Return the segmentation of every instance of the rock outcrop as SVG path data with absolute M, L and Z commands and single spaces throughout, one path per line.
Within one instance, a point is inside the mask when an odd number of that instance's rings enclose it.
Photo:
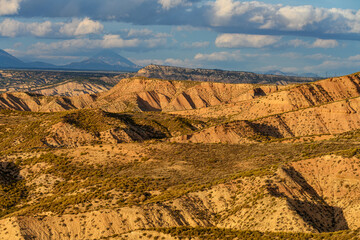
M 288 76 L 284 76 L 264 74 L 258 74 L 250 72 L 236 71 L 230 71 L 207 69 L 194 69 L 177 67 L 156 65 L 150 65 L 141 69 L 137 72 L 135 76 L 138 76 L 150 78 L 156 78 L 172 80 L 180 80 L 203 81 L 209 82 L 232 83 L 263 83 L 280 84 L 280 85 L 298 82 L 309 82 L 314 81 L 319 79 L 315 78 L 304 77 Z

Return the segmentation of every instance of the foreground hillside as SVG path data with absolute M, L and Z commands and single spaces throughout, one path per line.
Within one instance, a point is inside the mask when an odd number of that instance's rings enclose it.
M 110 90 L 99 94 L 71 97 L 21 93 L 7 93 L 0 96 L 0 111 L 0 239 L 237 239 L 355 239 L 359 235 L 360 193 L 360 125 L 358 100 L 360 93 L 360 79 L 358 73 L 347 76 L 304 84 L 283 86 L 159 80 L 135 77 L 122 80 Z
M 84 119 L 79 122 L 72 120 L 65 131 L 57 132 L 48 139 L 48 134 L 38 133 L 32 136 L 27 128 L 15 137 L 0 136 L 8 140 L 2 153 L 1 175 L 2 207 L 0 226 L 2 239 L 7 239 L 11 236 L 31 236 L 37 239 L 98 239 L 102 237 L 123 237 L 128 234 L 136 236 L 146 234 L 154 236 L 171 233 L 183 235 L 188 231 L 201 233 L 202 229 L 213 228 L 213 234 L 221 234 L 222 229 L 232 229 L 234 234 L 252 235 L 252 232 L 242 233 L 243 230 L 250 230 L 278 232 L 310 232 L 315 233 L 359 229 L 358 217 L 360 206 L 359 186 L 360 177 L 359 172 L 358 145 L 360 134 L 356 132 L 338 136 L 332 140 L 292 143 L 273 142 L 232 144 L 182 144 L 154 141 L 150 139 L 167 139 L 166 134 L 172 127 L 177 134 L 191 130 L 190 126 L 203 125 L 197 121 L 181 125 L 176 121 L 166 120 L 169 124 L 167 129 L 146 132 L 147 121 L 136 127 L 137 134 L 145 133 L 150 140 L 132 139 L 125 135 L 122 143 L 118 140 L 104 134 L 107 130 L 97 128 L 96 124 Z M 12 115 L 12 121 L 25 122 L 30 118 L 7 112 Z M 39 117 L 46 123 L 50 122 L 49 116 L 38 116 L 31 114 L 34 120 Z M 173 232 L 170 228 L 183 226 L 192 227 L 177 230 Z M 135 116 L 130 116 L 126 122 L 139 121 Z M 119 121 L 119 127 L 132 128 Z M 60 123 L 69 117 L 60 115 Z M 273 237 L 281 236 L 274 233 Z

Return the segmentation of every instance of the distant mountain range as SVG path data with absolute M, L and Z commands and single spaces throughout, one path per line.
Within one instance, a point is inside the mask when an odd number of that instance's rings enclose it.
M 17 68 L 21 67 L 25 65 L 25 63 L 15 57 L 11 55 L 5 51 L 0 49 L 0 68 Z
M 279 70 L 269 70 L 271 71 L 264 72 L 260 72 L 260 74 L 272 75 L 283 76 L 291 76 L 304 77 L 319 78 L 320 76 L 316 74 L 312 73 L 306 73 L 298 74 L 290 72 L 283 72 Z
M 61 66 L 43 62 L 25 62 L 0 49 L 0 69 L 27 69 L 50 70 L 67 70 L 90 71 L 105 71 L 128 72 L 136 72 L 142 68 L 124 57 L 110 50 L 104 50 L 91 57 L 79 62 L 75 62 Z M 273 70 L 266 72 L 258 72 L 262 75 L 271 75 L 288 77 L 289 76 L 311 78 L 319 78 L 319 76 L 313 73 L 306 73 L 300 74 L 284 72 L 277 70 Z M 171 67 L 163 67 L 167 70 L 171 69 L 171 71 L 175 69 L 183 69 L 185 68 Z M 182 79 L 178 79 L 178 73 L 176 79 L 173 79 L 174 76 L 165 76 L 169 79 L 178 80 L 184 80 Z M 203 69 L 206 73 L 212 72 L 217 70 L 211 70 Z M 196 74 L 204 74 L 200 70 L 196 70 Z M 151 77 L 162 77 L 156 74 Z M 188 77 L 189 73 L 187 72 L 184 77 Z M 230 80 L 222 82 L 234 82 Z M 232 73 L 233 71 L 222 71 Z M 183 76 L 184 72 L 180 71 Z M 238 75 L 237 70 L 235 75 Z
M 98 71 L 119 71 L 134 72 L 140 69 L 141 67 L 133 63 L 127 59 L 114 52 L 106 50 L 99 53 L 83 61 L 79 62 L 74 62 L 66 65 L 60 66 L 55 65 L 43 62 L 33 62 L 27 63 L 13 56 L 5 51 L 0 49 L 0 69 L 35 69 L 58 70 L 75 70 Z

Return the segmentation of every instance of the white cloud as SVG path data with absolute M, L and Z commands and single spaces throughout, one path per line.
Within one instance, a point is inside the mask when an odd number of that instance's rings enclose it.
M 182 26 L 178 26 L 177 25 L 176 30 L 180 32 L 181 31 L 189 32 L 200 31 L 205 30 L 210 31 L 210 28 L 198 27 L 193 26 L 189 25 L 180 25 Z
M 311 45 L 307 42 L 299 39 L 292 39 L 294 40 L 291 40 L 287 43 L 291 46 L 296 47 L 308 47 Z
M 148 48 L 154 48 L 162 46 L 165 46 L 167 41 L 165 38 L 161 38 L 141 39 L 137 38 L 131 39 L 124 39 L 120 37 L 122 36 L 109 34 L 110 35 L 105 35 L 101 41 L 101 47 L 106 48 L 133 48 L 137 47 Z
M 291 46 L 296 47 L 317 48 L 334 48 L 339 46 L 339 44 L 336 40 L 330 39 L 317 39 L 313 42 L 304 41 L 299 39 L 295 39 L 290 41 L 287 43 Z
M 12 55 L 17 57 L 22 58 L 24 57 L 28 59 L 31 58 L 31 61 L 43 61 L 51 63 L 52 61 L 55 65 L 58 64 L 66 64 L 70 62 L 80 61 L 84 59 L 84 57 L 78 56 L 72 56 L 64 55 L 57 53 L 54 55 L 48 55 L 50 54 L 43 55 L 37 54 L 34 56 L 28 54 L 36 52 L 34 50 L 26 52 L 21 51 L 14 49 L 4 49 L 4 50 Z
M 260 48 L 272 45 L 278 42 L 281 38 L 282 37 L 276 36 L 259 35 L 239 34 L 222 34 L 217 37 L 215 43 L 217 47 L 233 48 L 246 47 L 256 48 Z
M 297 60 L 298 59 L 305 59 L 320 60 L 324 60 L 324 59 L 328 60 L 333 59 L 331 60 L 336 59 L 336 57 L 329 55 L 322 54 L 318 53 L 315 54 L 305 55 L 299 53 L 293 52 L 289 52 L 281 54 L 280 53 L 279 57 L 284 58 L 293 59 Z
M 121 36 L 124 36 L 125 39 L 131 39 L 136 38 L 144 40 L 149 40 L 149 42 L 150 42 L 155 39 L 160 39 L 164 40 L 164 39 L 172 37 L 172 34 L 167 33 L 163 32 L 154 32 L 153 30 L 146 28 L 144 29 L 127 29 L 121 30 Z
M 298 59 L 304 57 L 300 54 L 295 52 L 288 52 L 278 55 L 283 58 Z
M 353 61 L 360 61 L 360 55 L 356 55 L 354 56 L 350 56 L 348 59 L 348 60 Z
M 223 20 L 227 20 L 234 14 L 233 12 L 235 8 L 234 3 L 232 0 L 218 0 L 214 2 L 215 15 L 218 19 L 218 21 L 222 18 Z
M 16 14 L 18 12 L 20 5 L 21 0 L 0 0 L 0 16 L 3 15 L 7 15 Z
M 141 51 L 149 49 L 165 47 L 167 44 L 167 38 L 156 38 L 142 39 L 138 38 L 128 39 L 123 39 L 120 35 L 108 34 L 99 39 L 79 38 L 59 41 L 48 43 L 39 42 L 30 46 L 26 54 L 29 55 L 43 55 L 68 54 L 86 52 L 90 50 L 118 48 L 132 50 L 137 50 Z
M 85 35 L 90 34 L 94 34 L 102 32 L 104 27 L 100 22 L 96 21 L 94 21 L 88 18 L 83 18 L 85 19 L 73 19 L 72 22 L 64 24 L 60 29 L 59 32 L 65 35 L 72 36 Z
M 214 26 L 220 26 L 237 25 L 231 20 L 235 17 L 240 16 L 245 17 L 247 21 L 255 23 L 263 23 L 265 19 L 266 15 L 265 15 L 263 10 L 267 9 L 270 10 L 273 8 L 273 5 L 255 1 L 245 2 L 229 0 L 217 0 L 212 4 L 212 8 L 211 25 Z
M 101 42 L 102 47 L 107 48 L 122 48 L 135 47 L 139 45 L 141 40 L 137 39 L 126 40 L 122 39 L 119 35 L 105 35 L 102 41 Z
M 87 16 L 92 19 L 111 20 L 139 25 L 167 25 L 211 28 L 215 31 L 223 33 L 227 32 L 238 33 L 265 34 L 272 33 L 302 36 L 306 35 L 321 38 L 335 37 L 339 34 L 345 34 L 350 39 L 355 39 L 359 37 L 350 33 L 360 34 L 360 12 L 358 8 L 350 9 L 316 7 L 309 5 L 295 6 L 265 3 L 270 1 L 218 0 L 123 0 L 119 1 L 111 0 L 92 1 L 78 0 L 29 0 L 22 1 L 18 16 L 25 17 L 70 17 Z M 0 0 L 6 3 L 10 2 L 16 5 L 10 12 L 16 12 L 18 0 Z
M 169 58 L 165 60 L 164 63 L 166 65 L 179 66 L 183 66 L 188 65 L 188 60 L 184 59 L 186 60 L 180 59 Z
M 337 41 L 335 40 L 331 40 L 317 39 L 312 45 L 313 48 L 334 48 L 338 46 L 339 45 Z
M 11 37 L 15 37 L 18 33 L 22 27 L 22 24 L 19 22 L 15 20 L 9 19 L 5 19 L 4 21 L 0 23 L 0 35 L 2 36 Z
M 191 5 L 191 3 L 189 3 L 185 0 L 158 0 L 158 3 L 161 4 L 163 9 L 168 10 L 172 8 L 176 7 L 180 5 Z
M 136 37 L 151 36 L 153 35 L 153 31 L 149 29 L 130 29 L 128 32 L 128 37 Z
M 44 37 L 46 36 L 55 37 L 72 36 L 85 35 L 93 33 L 100 33 L 103 29 L 103 25 L 97 21 L 93 21 L 88 18 L 82 20 L 78 19 L 74 19 L 69 23 L 60 22 L 56 23 L 53 23 L 49 21 L 41 22 L 22 22 L 12 19 L 7 18 L 0 23 L 0 36 L 12 37 L 30 35 L 38 37 Z
M 69 40 L 66 40 L 49 43 L 47 44 L 48 43 L 39 42 L 31 46 L 27 52 L 28 55 L 43 55 L 50 54 L 50 55 L 55 52 L 58 53 L 68 53 L 81 50 L 88 49 L 94 49 L 99 47 L 101 43 L 101 40 L 79 39 L 73 39 Z
M 163 48 L 167 47 L 167 39 L 163 38 L 151 38 L 153 39 L 149 39 L 143 40 L 143 47 L 148 48 L 159 48 L 159 47 Z
M 192 47 L 197 48 L 201 48 L 209 46 L 209 42 L 208 41 L 204 41 L 202 42 L 193 42 L 191 45 Z
M 194 60 L 201 61 L 216 62 L 237 61 L 243 61 L 250 58 L 261 59 L 267 58 L 273 56 L 270 54 L 265 53 L 263 54 L 253 54 L 243 53 L 242 54 L 240 50 L 234 50 L 236 51 L 226 52 L 227 51 L 216 52 L 205 54 L 199 53 L 194 56 Z
M 203 61 L 211 61 L 209 62 L 216 61 L 239 61 L 243 60 L 242 55 L 241 57 L 240 51 L 235 51 L 233 52 L 216 52 L 209 54 L 203 54 L 199 53 L 195 55 L 194 59 L 196 60 Z
M 329 13 L 323 9 L 316 8 L 307 4 L 306 6 L 285 6 L 277 9 L 276 13 L 277 15 L 273 22 L 277 25 L 281 25 L 283 29 L 288 30 L 303 30 L 306 26 L 321 22 L 329 16 Z M 268 28 L 272 25 L 270 23 L 268 26 L 264 25 L 263 28 Z
M 340 60 L 327 60 L 321 63 L 321 64 L 309 66 L 304 67 L 304 70 L 308 72 L 327 72 L 331 71 L 334 72 L 339 71 L 339 72 L 350 69 L 359 68 L 360 66 L 360 61 L 354 60 L 342 59 L 338 59 Z
M 336 59 L 336 57 L 329 55 L 328 55 L 317 53 L 318 54 L 305 55 L 304 58 L 316 60 L 331 59 Z
M 189 48 L 201 48 L 208 47 L 210 43 L 207 41 L 198 41 L 200 42 L 185 43 L 181 44 L 184 46 L 182 47 Z
M 48 21 L 37 23 L 24 23 L 11 19 L 6 19 L 2 22 L 0 22 L 0 35 L 2 36 L 9 37 L 13 37 L 21 35 L 25 35 L 28 34 L 40 37 L 44 36 L 50 32 L 52 31 L 52 23 Z
M 262 29 L 289 32 L 295 35 L 299 32 L 311 32 L 313 36 L 320 34 L 353 33 L 360 33 L 360 10 L 341 9 L 331 8 L 332 9 L 314 7 L 310 5 L 296 6 L 285 6 L 281 4 L 269 4 L 257 1 L 216 0 L 212 5 L 211 16 L 208 16 L 211 26 L 220 28 L 223 27 L 230 28 L 234 31 L 238 30 L 244 32 L 251 30 L 258 29 L 260 32 Z
M 46 22 L 38 23 L 31 23 L 27 24 L 27 29 L 32 35 L 37 36 L 39 37 L 44 36 L 48 34 L 52 31 L 52 23 L 49 21 L 44 21 Z

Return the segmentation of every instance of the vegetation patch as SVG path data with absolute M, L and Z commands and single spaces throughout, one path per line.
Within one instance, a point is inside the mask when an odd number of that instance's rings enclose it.
M 10 162 L 8 163 L 3 162 L 2 164 L 0 161 L 0 217 L 4 216 L 12 212 L 16 211 L 16 207 L 22 200 L 26 199 L 28 191 L 25 185 L 25 180 L 19 176 L 19 168 L 15 164 Z
M 161 233 L 169 234 L 173 237 L 177 237 L 179 239 L 190 239 L 194 238 L 210 240 L 216 240 L 220 239 L 227 240 L 237 239 L 258 240 L 258 239 L 267 240 L 291 239 L 298 240 L 328 240 L 335 239 L 333 240 L 346 239 L 357 239 L 360 233 L 360 230 L 352 231 L 345 231 L 330 233 L 323 233 L 319 234 L 311 233 L 296 233 L 274 232 L 245 231 L 234 230 L 230 229 L 214 228 L 204 228 L 196 227 L 198 228 L 186 227 L 176 227 L 172 228 L 159 228 L 153 229 Z

